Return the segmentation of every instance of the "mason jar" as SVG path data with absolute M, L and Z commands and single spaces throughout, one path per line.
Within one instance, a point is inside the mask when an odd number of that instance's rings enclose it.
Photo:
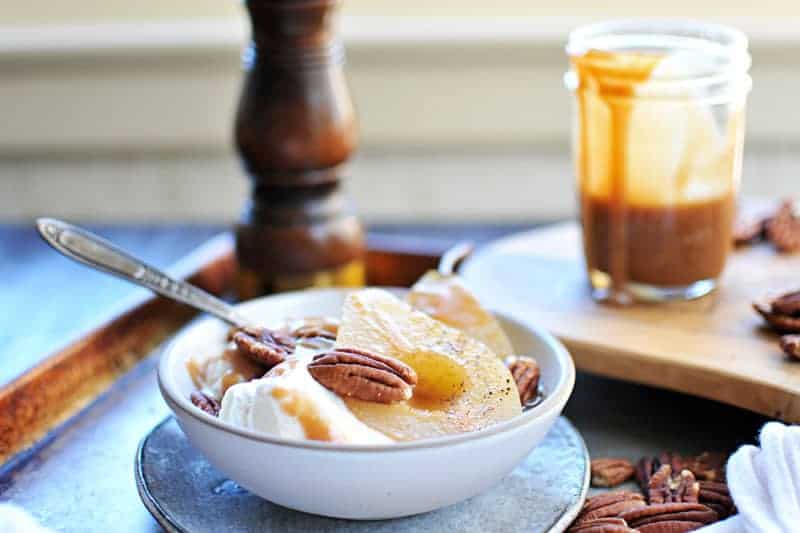
M 655 301 L 696 298 L 712 291 L 718 284 L 732 245 L 732 232 L 741 171 L 746 101 L 751 85 L 747 36 L 735 29 L 719 25 L 684 21 L 621 20 L 594 24 L 572 31 L 566 50 L 571 66 L 564 79 L 574 98 L 573 154 L 587 273 L 595 299 L 625 304 L 638 300 Z

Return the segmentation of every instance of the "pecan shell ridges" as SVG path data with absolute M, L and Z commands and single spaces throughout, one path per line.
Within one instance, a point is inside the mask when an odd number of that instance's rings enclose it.
M 531 404 L 535 401 L 539 393 L 539 385 L 541 374 L 540 368 L 537 361 L 531 357 L 521 356 L 512 356 L 506 359 L 505 363 L 511 374 L 517 386 L 519 392 L 521 404 L 524 406 Z
M 635 467 L 631 462 L 625 459 L 609 458 L 599 458 L 591 461 L 591 481 L 593 486 L 600 487 L 615 487 L 625 482 L 633 476 L 635 472 Z
M 589 521 L 604 518 L 616 517 L 621 513 L 647 505 L 642 495 L 628 491 L 617 491 L 598 495 L 587 499 L 581 511 L 575 521 L 576 525 Z
M 736 513 L 736 507 L 730 494 L 727 484 L 722 482 L 706 481 L 700 481 L 699 502 L 713 510 L 717 513 L 720 519 L 724 519 Z
M 691 471 L 685 469 L 680 471 L 677 475 L 672 475 L 672 467 L 668 464 L 664 464 L 651 476 L 648 488 L 648 500 L 650 504 L 658 504 L 675 502 L 694 503 L 698 503 L 699 486 L 694 475 Z
M 595 519 L 572 525 L 567 531 L 567 533 L 632 533 L 636 530 L 629 528 L 626 522 L 622 519 L 613 517 Z
M 190 401 L 198 408 L 214 417 L 218 417 L 221 407 L 220 402 L 200 391 L 193 391 L 190 396 Z
M 684 533 L 698 529 L 707 524 L 699 522 L 679 520 L 670 520 L 663 522 L 659 522 L 637 526 L 635 530 L 639 533 Z
M 379 403 L 390 403 L 410 399 L 417 381 L 416 371 L 398 359 L 352 348 L 339 348 L 316 356 L 308 366 L 309 373 L 322 385 L 341 396 Z
M 622 513 L 618 516 L 624 519 L 632 528 L 639 529 L 650 524 L 673 522 L 691 522 L 699 524 L 707 524 L 716 521 L 718 517 L 716 513 L 704 505 L 696 503 L 686 503 L 679 502 L 673 503 L 653 504 Z
M 296 343 L 287 335 L 278 331 L 274 331 L 261 327 L 246 327 L 235 331 L 231 337 L 236 346 L 239 353 L 269 368 L 273 367 L 285 361 L 287 357 L 294 353 Z

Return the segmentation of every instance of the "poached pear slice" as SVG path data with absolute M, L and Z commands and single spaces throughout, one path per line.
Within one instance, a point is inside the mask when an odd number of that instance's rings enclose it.
M 464 285 L 457 275 L 444 275 L 436 271 L 429 271 L 415 283 L 407 297 L 411 306 L 454 328 L 461 330 L 471 337 L 480 341 L 488 347 L 501 359 L 513 355 L 513 348 L 507 336 L 493 315 L 483 308 L 478 300 Z
M 336 347 L 368 350 L 400 359 L 417 371 L 418 381 L 411 399 L 388 405 L 352 399 L 345 400 L 354 415 L 371 427 L 398 441 L 405 441 L 475 431 L 521 414 L 519 395 L 511 374 L 501 361 L 485 344 L 414 309 L 388 292 L 378 289 L 366 289 L 349 294 L 345 303 L 336 343 Z

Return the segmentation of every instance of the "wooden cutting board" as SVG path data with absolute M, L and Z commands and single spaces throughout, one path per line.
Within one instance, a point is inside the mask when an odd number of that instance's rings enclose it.
M 751 302 L 769 292 L 800 287 L 800 255 L 779 255 L 766 243 L 734 252 L 730 259 L 719 290 L 713 294 L 695 301 L 664 304 L 640 304 L 625 309 L 597 303 L 591 299 L 583 263 L 579 227 L 573 222 L 509 236 L 482 248 L 465 263 L 461 271 L 468 284 L 489 307 L 502 310 L 550 330 L 566 344 L 579 368 L 588 372 L 688 393 L 738 406 L 790 422 L 800 422 L 800 361 L 789 361 L 778 347 L 778 336 L 762 327 L 762 319 L 751 309 Z

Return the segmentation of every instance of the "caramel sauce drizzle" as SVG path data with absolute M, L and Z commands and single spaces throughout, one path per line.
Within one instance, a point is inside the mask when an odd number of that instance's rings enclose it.
M 228 388 L 236 384 L 248 381 L 264 374 L 264 368 L 260 365 L 239 354 L 237 350 L 233 349 L 226 349 L 221 357 L 232 367 L 223 374 L 221 382 L 221 393 L 224 394 Z M 209 385 L 207 380 L 208 368 L 211 359 L 206 360 L 204 363 L 199 363 L 193 359 L 189 359 L 186 363 L 187 370 L 196 388 L 201 389 Z
M 334 440 L 329 426 L 319 415 L 311 402 L 306 399 L 295 391 L 279 387 L 274 387 L 271 392 L 272 396 L 278 401 L 283 411 L 288 415 L 297 419 L 304 431 L 306 438 L 311 440 L 326 441 L 332 441 Z
M 196 388 L 201 389 L 204 384 L 205 371 L 204 364 L 202 368 L 194 359 L 188 359 L 186 363 L 186 368 L 189 375 Z
M 628 144 L 629 122 L 632 106 L 631 100 L 637 84 L 647 81 L 663 56 L 632 52 L 623 54 L 593 49 L 580 56 L 571 56 L 570 60 L 578 78 L 577 94 L 579 105 L 579 130 L 581 135 L 579 148 L 579 185 L 583 213 L 590 212 L 588 188 L 591 152 L 589 136 L 588 98 L 593 97 L 601 99 L 611 114 L 609 135 L 611 146 L 608 174 L 610 180 L 609 207 L 609 250 L 627 250 L 626 204 L 625 195 L 627 177 L 626 152 Z M 614 287 L 624 287 L 628 279 L 627 264 L 627 253 L 611 253 L 609 259 L 609 272 Z M 604 78 L 613 73 L 613 83 L 607 83 Z M 595 264 L 593 257 L 587 257 L 587 264 Z

